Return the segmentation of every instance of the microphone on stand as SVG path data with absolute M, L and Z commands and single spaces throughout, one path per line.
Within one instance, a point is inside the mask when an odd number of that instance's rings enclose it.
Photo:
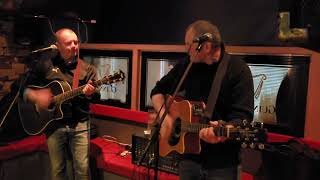
M 33 15 L 32 18 L 43 19 L 50 19 L 46 16 L 42 15 Z
M 196 51 L 200 51 L 202 47 L 204 42 L 208 41 L 212 41 L 213 39 L 212 34 L 210 33 L 204 33 L 204 34 L 194 40 L 193 42 L 197 42 L 198 44 L 197 49 L 196 47 Z
M 95 24 L 98 22 L 94 19 L 88 20 L 81 20 L 79 17 L 79 21 L 83 23 Z
M 50 50 L 57 50 L 58 49 L 56 45 L 52 44 L 50 46 L 43 48 L 38 49 L 31 52 L 32 53 L 36 53 L 45 51 Z
M 21 14 L 18 16 L 22 18 L 33 19 L 48 19 L 50 18 L 44 15 L 39 15 L 25 14 Z
M 83 23 L 94 24 L 98 23 L 97 22 L 95 19 L 85 20 L 82 19 L 78 17 L 68 16 L 60 17 L 63 19 L 69 20 L 67 19 L 71 20 Z

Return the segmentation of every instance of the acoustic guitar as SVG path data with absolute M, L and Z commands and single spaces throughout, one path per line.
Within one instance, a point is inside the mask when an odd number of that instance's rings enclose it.
M 199 154 L 201 150 L 200 140 L 199 135 L 199 131 L 203 128 L 211 127 L 207 124 L 198 123 L 204 110 L 205 105 L 201 102 L 192 102 L 185 100 L 181 100 L 179 101 L 172 98 L 169 94 L 166 99 L 167 104 L 171 104 L 169 111 L 170 116 L 175 120 L 172 121 L 164 120 L 162 125 L 160 129 L 159 146 L 159 153 L 161 157 L 167 156 L 170 152 L 175 151 L 181 154 L 188 153 L 195 154 Z M 224 125 L 220 125 L 214 128 L 214 132 L 216 136 L 226 137 L 227 138 L 242 142 L 241 146 L 244 148 L 246 147 L 264 149 L 264 144 L 267 140 L 266 129 L 263 128 L 263 124 L 251 124 L 244 120 L 242 125 L 235 127 L 231 127 Z
M 70 84 L 65 81 L 60 81 L 54 80 L 47 85 L 42 87 L 36 86 L 28 86 L 32 91 L 36 91 L 47 88 L 50 89 L 53 95 L 52 101 L 48 108 L 41 108 L 39 104 L 35 103 L 28 102 L 28 96 L 26 101 L 20 99 L 18 105 L 19 112 L 22 125 L 26 133 L 30 135 L 36 135 L 42 133 L 45 128 L 53 121 L 63 119 L 64 116 L 61 107 L 62 103 L 79 95 L 83 94 L 84 85 L 74 89 L 71 88 Z M 120 70 L 112 75 L 107 76 L 97 81 L 93 82 L 93 87 L 98 87 L 104 84 L 109 84 L 121 81 L 123 81 L 125 77 L 124 73 Z

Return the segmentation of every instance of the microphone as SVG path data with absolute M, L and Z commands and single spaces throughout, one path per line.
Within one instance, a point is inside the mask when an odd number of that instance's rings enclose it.
M 86 20 L 84 20 L 78 17 L 65 17 L 63 18 L 68 19 L 76 21 L 83 23 L 95 24 L 98 22 L 94 19 Z
M 96 24 L 97 22 L 95 19 L 85 20 L 82 19 L 77 17 L 65 17 L 66 19 L 70 19 L 78 21 L 84 23 Z M 50 18 L 44 15 L 24 15 L 25 17 L 39 19 L 48 19 Z
M 48 47 L 42 48 L 32 51 L 31 53 L 36 53 L 45 51 L 50 50 L 54 50 L 58 49 L 56 45 L 52 44 Z
M 23 18 L 39 19 L 49 19 L 47 16 L 43 15 L 39 15 L 25 14 L 23 14 L 19 15 Z
M 31 17 L 35 18 L 40 19 L 49 19 L 49 18 L 43 15 L 34 15 Z
M 83 23 L 95 24 L 98 22 L 94 19 L 88 20 L 83 20 L 79 19 L 79 21 L 81 21 Z
M 212 34 L 210 33 L 204 33 L 204 34 L 194 40 L 193 42 L 198 42 L 198 47 L 197 45 L 196 51 L 200 51 L 204 42 L 208 41 L 212 41 L 213 39 Z

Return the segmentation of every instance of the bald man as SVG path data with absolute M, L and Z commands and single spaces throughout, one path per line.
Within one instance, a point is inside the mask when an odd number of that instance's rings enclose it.
M 70 29 L 63 28 L 56 32 L 56 45 L 58 50 L 58 54 L 54 58 L 46 60 L 40 60 L 31 71 L 26 84 L 42 87 L 35 89 L 28 86 L 24 91 L 24 100 L 34 103 L 41 109 L 47 109 L 53 100 L 53 96 L 57 95 L 49 85 L 53 81 L 63 82 L 67 88 L 61 91 L 71 90 L 77 86 L 85 86 L 82 91 L 82 95 L 73 98 L 62 102 L 61 107 L 63 118 L 51 121 L 45 126 L 43 130 L 47 137 L 47 143 L 50 157 L 52 173 L 52 179 L 57 180 L 62 180 L 67 179 L 67 169 L 66 162 L 71 154 L 73 167 L 72 171 L 75 180 L 85 180 L 89 179 L 89 131 L 89 120 L 88 116 L 89 106 L 89 96 L 96 92 L 95 88 L 92 84 L 92 80 L 96 80 L 96 71 L 95 67 L 78 58 L 79 48 L 79 42 L 76 33 Z M 45 87 L 49 84 L 48 88 Z

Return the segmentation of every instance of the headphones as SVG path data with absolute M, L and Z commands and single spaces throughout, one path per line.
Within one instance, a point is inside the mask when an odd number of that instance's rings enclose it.
M 197 45 L 196 51 L 200 51 L 204 42 L 209 41 L 213 41 L 213 37 L 211 33 L 204 33 L 204 34 L 193 40 L 193 42 L 198 42 L 198 47 Z

